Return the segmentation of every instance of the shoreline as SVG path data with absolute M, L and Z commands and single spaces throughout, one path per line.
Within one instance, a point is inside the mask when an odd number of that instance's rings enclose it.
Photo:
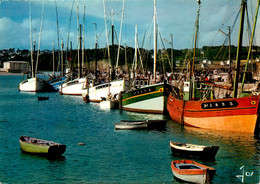
M 21 73 L 13 73 L 0 71 L 0 76 L 6 76 L 19 75 L 24 75 Z

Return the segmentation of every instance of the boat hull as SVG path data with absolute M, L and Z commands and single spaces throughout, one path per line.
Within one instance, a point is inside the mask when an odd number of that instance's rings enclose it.
M 123 80 L 113 81 L 109 83 L 106 83 L 102 84 L 87 88 L 86 87 L 83 91 L 82 97 L 83 95 L 83 100 L 87 102 L 101 102 L 103 98 L 104 99 L 105 99 L 109 96 L 109 92 L 112 96 L 117 95 L 120 93 L 120 92 L 129 90 L 129 82 L 124 79 Z
M 103 109 L 114 109 L 118 108 L 118 104 L 119 102 L 118 101 L 106 100 L 105 101 L 101 101 L 100 104 L 100 108 Z
M 20 147 L 22 151 L 27 153 L 43 155 L 50 156 L 58 156 L 62 155 L 65 151 L 66 149 L 66 145 L 64 145 L 56 143 L 49 143 L 49 145 L 47 144 L 40 144 L 36 142 L 29 142 L 24 140 L 28 138 L 26 138 L 24 139 L 22 135 L 19 140 Z M 42 141 L 49 142 L 51 141 L 47 141 L 33 138 L 35 140 Z
M 122 110 L 134 112 L 163 114 L 167 112 L 166 109 L 166 105 L 168 97 L 168 91 L 171 89 L 170 86 L 164 83 L 159 83 L 161 84 L 149 85 L 135 90 L 131 90 L 123 94 L 122 94 L 120 107 Z
M 37 78 L 30 78 L 24 81 L 19 84 L 19 91 L 32 92 L 40 92 L 45 90 L 46 83 L 42 80 Z
M 174 121 L 185 125 L 194 127 L 214 130 L 253 133 L 255 132 L 257 122 L 258 114 L 258 110 L 259 100 L 260 96 L 254 96 L 239 98 L 221 99 L 201 101 L 187 101 L 181 100 L 176 98 L 170 94 L 167 104 L 167 107 L 169 114 Z
M 145 129 L 147 128 L 147 124 L 145 122 L 141 122 L 131 123 L 130 124 L 126 122 L 123 122 L 119 123 L 114 123 L 115 129 L 121 130 L 125 130 L 138 129 Z
M 165 129 L 165 128 L 167 121 L 167 120 L 135 120 L 130 121 L 128 120 L 121 120 L 121 123 L 114 123 L 115 129 Z
M 214 168 L 203 165 L 198 163 L 194 161 L 188 160 L 174 160 L 176 161 L 172 161 L 171 166 L 172 171 L 174 176 L 179 179 L 187 182 L 198 183 L 210 183 L 212 180 L 214 176 L 216 171 Z
M 182 156 L 189 157 L 199 158 L 203 160 L 214 160 L 217 152 L 219 148 L 218 146 L 203 146 L 188 144 L 179 143 L 179 146 L 178 143 L 170 141 L 170 145 L 172 153 L 173 154 Z M 183 145 L 185 146 L 182 146 Z
M 65 95 L 80 96 L 82 95 L 84 89 L 83 85 L 84 87 L 85 81 L 87 79 L 83 78 L 78 78 L 80 79 L 75 79 L 71 81 L 61 84 L 59 91 L 61 95 Z

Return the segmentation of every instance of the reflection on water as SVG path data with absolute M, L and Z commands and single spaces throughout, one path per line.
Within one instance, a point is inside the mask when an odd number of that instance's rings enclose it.
M 259 183 L 259 156 L 259 141 L 250 134 L 223 132 L 184 127 L 170 120 L 169 116 L 157 115 L 150 115 L 116 110 L 106 111 L 101 111 L 98 104 L 92 103 L 86 104 L 81 97 L 62 96 L 57 93 L 48 93 L 49 100 L 42 102 L 37 101 L 38 94 L 18 92 L 18 85 L 21 80 L 21 76 L 0 76 L 1 91 L 0 96 L 0 167 L 0 182 L 5 183 L 125 183 L 179 183 L 172 175 L 170 164 L 172 160 L 183 159 L 183 157 L 172 155 L 169 144 L 170 140 L 203 145 L 216 145 L 220 147 L 216 157 L 215 161 L 202 161 L 198 159 L 193 160 L 203 164 L 214 167 L 217 171 L 212 183 L 241 183 L 241 179 L 236 177 L 242 173 L 241 167 L 243 166 L 245 172 L 254 173 L 249 177 L 245 177 L 245 183 Z M 64 157 L 57 159 L 52 159 L 21 153 L 18 140 L 21 135 L 26 135 L 61 143 L 67 146 Z M 136 131 L 118 131 L 114 129 L 113 123 L 124 120 L 168 119 L 165 130 L 161 131 L 154 130 Z M 86 146 L 78 146 L 82 141 Z

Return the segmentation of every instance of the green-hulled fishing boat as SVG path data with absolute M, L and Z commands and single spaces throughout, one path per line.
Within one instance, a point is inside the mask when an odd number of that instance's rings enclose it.
M 21 136 L 19 139 L 20 147 L 23 152 L 27 152 L 28 153 L 45 155 L 50 156 L 58 156 L 62 155 L 65 151 L 66 149 L 66 145 L 64 145 L 50 141 L 34 138 L 26 136 Z
M 171 87 L 171 86 L 165 83 L 157 83 L 159 84 L 148 85 L 134 90 L 130 90 L 125 93 L 123 93 L 121 99 L 120 108 L 123 110 L 135 112 L 150 113 L 155 113 L 162 114 L 166 112 L 166 107 L 169 91 L 170 93 Z

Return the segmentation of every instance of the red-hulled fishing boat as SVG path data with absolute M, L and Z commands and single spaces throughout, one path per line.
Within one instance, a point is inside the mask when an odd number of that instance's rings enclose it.
M 243 86 L 241 89 L 240 97 L 238 97 L 238 83 L 240 66 L 242 42 L 243 35 L 244 17 L 245 10 L 247 2 L 242 0 L 241 7 L 241 18 L 236 61 L 236 66 L 233 91 L 233 98 L 221 99 L 215 99 L 209 94 L 206 99 L 203 91 L 209 85 L 206 83 L 198 82 L 192 77 L 193 75 L 194 63 L 192 70 L 190 68 L 190 80 L 184 83 L 183 95 L 179 95 L 178 93 L 171 93 L 168 98 L 167 109 L 172 119 L 178 123 L 194 127 L 216 130 L 252 133 L 257 133 L 258 129 L 259 101 L 260 96 L 254 96 L 243 92 Z M 212 92 L 212 88 L 210 86 L 207 90 Z M 193 58 L 195 61 L 195 53 Z M 197 1 L 200 5 L 200 0 Z M 252 39 L 254 34 L 252 34 L 251 41 Z
M 179 99 L 170 94 L 168 98 L 167 108 L 170 116 L 176 122 L 193 127 L 225 131 L 243 132 L 248 133 L 254 133 L 256 129 L 257 120 L 258 116 L 258 110 L 259 100 L 260 96 L 254 96 L 238 98 L 223 99 L 219 99 L 202 101 L 187 101 Z

